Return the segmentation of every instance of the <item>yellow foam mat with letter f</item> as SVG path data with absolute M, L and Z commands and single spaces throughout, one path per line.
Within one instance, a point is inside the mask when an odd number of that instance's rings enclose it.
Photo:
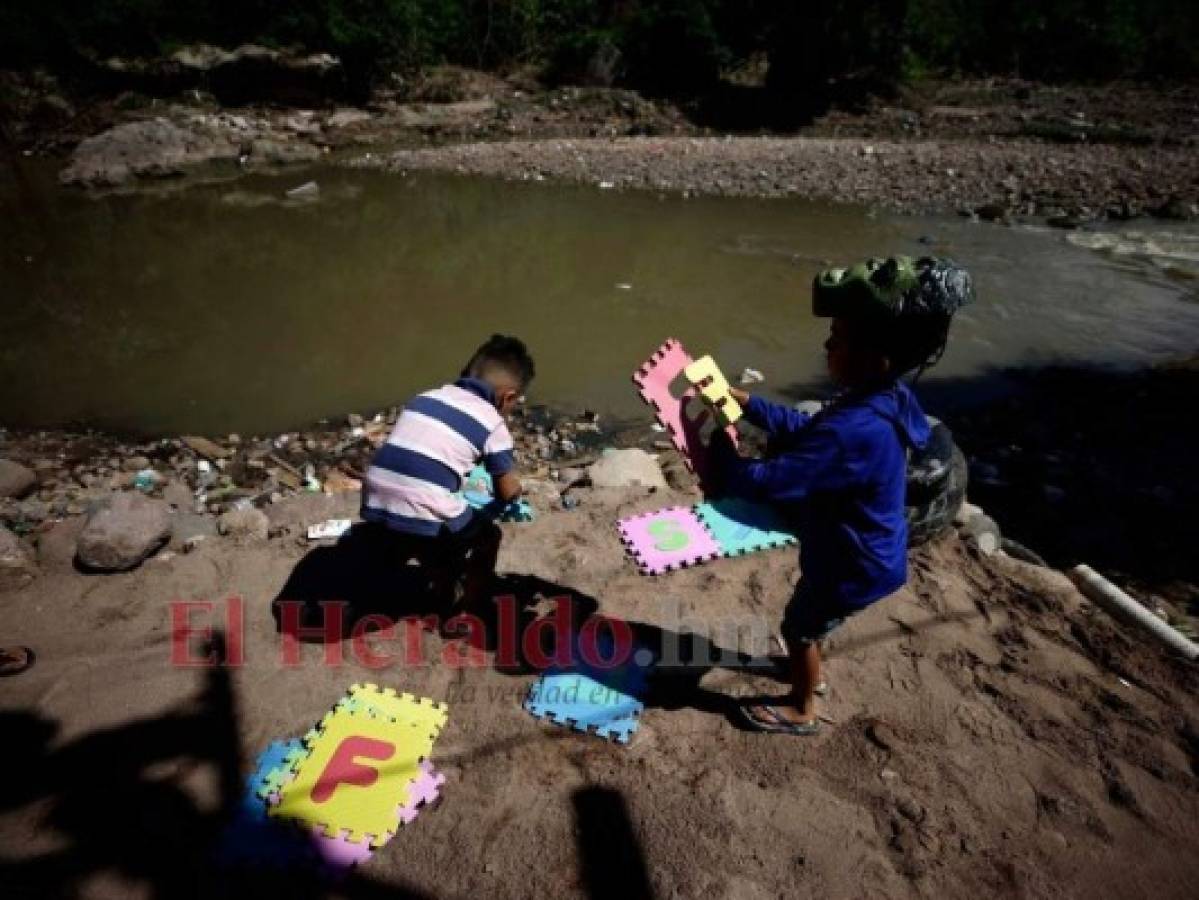
M 711 355 L 706 355 L 684 368 L 684 374 L 687 380 L 698 389 L 702 397 L 718 416 L 723 426 L 731 425 L 741 417 L 743 412 L 741 406 L 730 394 L 730 386 Z

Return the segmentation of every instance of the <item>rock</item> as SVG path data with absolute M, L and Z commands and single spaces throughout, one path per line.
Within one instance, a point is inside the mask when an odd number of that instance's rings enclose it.
M 563 486 L 568 487 L 584 479 L 586 475 L 586 471 L 578 467 L 567 466 L 562 468 L 558 472 L 558 479 Z
M 195 499 L 190 489 L 184 484 L 177 480 L 171 480 L 162 489 L 162 499 L 173 507 L 180 510 L 190 510 L 194 507 Z
M 362 486 L 360 481 L 345 474 L 337 469 L 332 469 L 326 475 L 322 487 L 325 492 L 330 494 L 348 491 L 360 491 Z
M 80 517 L 72 517 L 56 524 L 48 530 L 40 534 L 37 539 L 37 558 L 39 565 L 44 571 L 73 571 L 78 539 L 85 525 L 85 520 Z
M 319 149 L 310 144 L 276 140 L 258 139 L 251 142 L 251 150 L 248 162 L 254 164 L 283 165 L 314 162 L 320 159 L 321 154 Z
M 899 742 L 896 736 L 888 724 L 880 720 L 874 720 L 867 726 L 866 735 L 873 743 L 881 749 L 889 751 L 895 748 Z
M 897 801 L 896 806 L 898 812 L 911 822 L 918 824 L 925 818 L 926 812 L 922 806 L 913 799 L 909 797 L 905 797 Z
M 82 565 L 97 571 L 122 571 L 135 567 L 162 546 L 169 536 L 171 529 L 171 513 L 169 505 L 160 500 L 151 499 L 137 493 L 123 493 L 112 496 L 101 503 L 89 517 L 79 537 L 77 548 L 77 558 Z
M 137 472 L 150 468 L 150 460 L 144 456 L 132 456 L 123 460 L 120 467 L 127 472 Z
M 26 586 L 36 578 L 38 569 L 32 552 L 18 537 L 6 528 L 0 526 L 0 592 L 18 590 Z
M 239 147 L 226 135 L 205 133 L 180 126 L 163 118 L 121 124 L 83 141 L 74 150 L 67 165 L 58 175 L 62 184 L 89 186 L 114 186 L 123 184 L 135 177 L 161 177 L 183 174 L 187 168 L 219 160 L 237 160 Z
M 268 517 L 261 511 L 253 507 L 248 506 L 227 511 L 220 516 L 217 522 L 217 529 L 223 535 L 234 538 L 246 538 L 265 541 L 269 537 L 270 523 Z
M 697 480 L 680 457 L 676 456 L 665 461 L 661 466 L 665 479 L 671 488 L 680 491 L 687 491 L 696 485 Z
M 954 517 L 953 522 L 954 526 L 963 526 L 972 518 L 983 513 L 983 509 L 969 502 L 963 501 Z
M 0 459 L 0 498 L 22 498 L 29 494 L 37 485 L 37 476 L 32 470 L 20 464 L 10 460 Z
M 224 459 L 230 456 L 231 452 L 212 441 L 202 436 L 185 436 L 181 438 L 182 443 L 199 455 L 213 461 Z
M 655 459 L 649 454 L 638 448 L 624 448 L 606 451 L 600 459 L 589 467 L 588 472 L 593 486 L 599 488 L 620 488 L 638 485 L 650 488 L 666 488 L 667 484 L 662 471 Z
M 969 518 L 964 525 L 959 526 L 959 532 L 966 542 L 986 555 L 992 555 L 1001 549 L 1003 540 L 1001 532 L 997 523 L 987 515 L 980 513 Z
M 216 520 L 210 516 L 189 511 L 178 512 L 173 518 L 171 529 L 170 546 L 173 550 L 187 552 L 189 544 L 201 541 L 205 539 L 215 537 L 218 533 Z

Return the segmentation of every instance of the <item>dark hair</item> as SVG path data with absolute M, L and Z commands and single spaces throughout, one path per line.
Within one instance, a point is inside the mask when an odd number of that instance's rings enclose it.
M 462 377 L 484 378 L 492 371 L 499 369 L 503 371 L 517 382 L 523 391 L 535 376 L 535 366 L 525 344 L 519 339 L 512 336 L 494 334 L 478 348 L 462 371 Z
M 851 332 L 853 341 L 887 357 L 890 363 L 890 378 L 897 379 L 914 370 L 922 371 L 938 361 L 946 346 L 951 319 L 951 313 L 928 313 L 921 315 L 902 315 L 889 320 L 880 319 L 859 320 Z

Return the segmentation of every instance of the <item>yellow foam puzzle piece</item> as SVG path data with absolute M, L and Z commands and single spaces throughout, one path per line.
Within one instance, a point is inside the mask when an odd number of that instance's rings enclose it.
M 429 732 L 435 740 L 448 718 L 448 705 L 430 699 L 397 692 L 390 688 L 383 688 L 371 683 L 351 685 L 346 699 L 354 706 L 363 707 L 374 714 L 417 727 Z
M 297 766 L 295 778 L 281 787 L 278 803 L 268 809 L 270 815 L 322 828 L 329 838 L 345 834 L 345 839 L 358 843 L 368 840 L 374 848 L 383 845 L 399 826 L 398 808 L 408 802 L 410 786 L 420 773 L 419 763 L 430 754 L 435 738 L 426 728 L 341 706 L 327 714 L 318 727 L 304 737 L 311 754 Z
M 728 426 L 739 419 L 743 412 L 741 406 L 730 394 L 730 386 L 711 355 L 706 355 L 687 366 L 684 370 L 685 377 L 692 385 L 697 387 L 701 395 L 721 420 L 722 426 Z M 709 383 L 700 388 L 699 384 L 707 379 L 711 379 Z

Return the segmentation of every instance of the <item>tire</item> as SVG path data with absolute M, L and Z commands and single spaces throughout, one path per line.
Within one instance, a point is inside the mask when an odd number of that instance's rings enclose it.
M 938 420 L 929 417 L 932 433 L 928 446 L 922 451 L 912 456 L 908 464 L 905 506 L 905 513 L 908 529 L 908 547 L 915 547 L 923 544 L 952 527 L 954 519 L 965 499 L 968 476 L 968 466 L 964 455 L 954 442 L 948 427 Z

